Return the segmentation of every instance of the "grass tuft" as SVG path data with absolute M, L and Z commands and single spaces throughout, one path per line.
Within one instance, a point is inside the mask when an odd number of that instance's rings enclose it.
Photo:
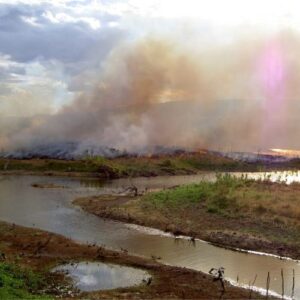
M 21 268 L 14 264 L 1 262 L 0 265 L 0 299 L 46 299 L 50 299 L 50 297 L 43 295 L 39 295 L 38 291 L 43 285 L 43 278 L 40 274 L 33 272 L 30 270 Z

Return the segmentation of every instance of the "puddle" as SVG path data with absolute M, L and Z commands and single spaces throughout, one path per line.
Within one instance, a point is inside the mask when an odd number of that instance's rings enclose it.
M 63 265 L 57 267 L 52 270 L 55 272 L 62 272 L 66 274 L 73 279 L 74 285 L 77 288 L 82 291 L 88 291 L 105 290 L 128 287 L 141 284 L 143 280 L 147 280 L 150 276 L 147 272 L 134 268 L 121 266 L 113 264 L 107 264 L 95 262 L 81 262 L 79 263 L 75 263 Z

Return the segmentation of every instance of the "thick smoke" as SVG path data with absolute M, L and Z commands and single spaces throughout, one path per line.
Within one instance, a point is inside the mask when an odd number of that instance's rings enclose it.
M 197 148 L 196 147 L 227 150 L 254 150 L 271 147 L 276 148 L 300 147 L 300 141 L 296 140 L 300 125 L 297 121 L 300 110 L 299 100 L 300 88 L 299 80 L 300 72 L 300 36 L 291 32 L 283 32 L 272 37 L 246 38 L 220 46 L 198 45 L 192 48 L 175 41 L 170 41 L 165 38 L 156 38 L 150 37 L 123 45 L 113 50 L 99 74 L 99 78 L 92 80 L 98 82 L 91 91 L 83 93 L 69 105 L 64 107 L 56 115 L 36 116 L 10 126 L 3 124 L 0 134 L 0 143 L 4 149 L 13 149 L 41 144 L 69 141 L 110 147 L 130 151 L 136 151 L 157 145 Z

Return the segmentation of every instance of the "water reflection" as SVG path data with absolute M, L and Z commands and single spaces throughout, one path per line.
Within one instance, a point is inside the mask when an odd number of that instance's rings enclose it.
M 249 179 L 260 180 L 268 180 L 274 182 L 279 182 L 288 184 L 295 183 L 300 183 L 300 171 L 275 171 L 271 172 L 228 172 L 224 173 L 208 172 L 201 172 L 197 174 L 193 175 L 165 176 L 149 177 L 127 178 L 123 178 L 110 181 L 103 181 L 103 179 L 81 179 L 80 183 L 86 187 L 102 188 L 108 191 L 122 191 L 127 187 L 133 185 L 137 186 L 141 190 L 152 190 L 168 188 L 179 185 L 184 184 L 197 183 L 201 181 L 215 181 L 218 174 L 229 174 L 236 177 L 244 177 Z
M 88 188 L 102 188 L 105 184 L 107 180 L 94 178 L 87 178 L 83 179 L 79 179 L 81 185 Z
M 82 291 L 88 291 L 105 290 L 126 287 L 137 285 L 142 283 L 143 279 L 145 282 L 151 276 L 146 272 L 138 269 L 111 264 L 98 263 L 92 262 L 82 262 L 78 263 L 75 263 L 59 266 L 53 269 L 54 272 L 63 272 L 73 279 L 75 287 Z
M 289 184 L 296 183 L 300 183 L 300 171 L 276 171 L 278 172 L 274 172 L 254 173 L 246 173 L 246 174 L 249 179 L 262 180 L 268 180 L 272 182 L 279 182 Z
M 68 178 L 21 176 L 9 176 L 0 181 L 0 219 L 6 221 L 26 226 L 33 226 L 69 237 L 80 242 L 94 243 L 119 250 L 123 248 L 134 254 L 149 257 L 161 257 L 161 261 L 168 264 L 190 268 L 207 272 L 213 267 L 225 267 L 225 277 L 235 281 L 239 276 L 239 283 L 247 285 L 257 276 L 255 285 L 265 289 L 267 273 L 270 272 L 271 276 L 270 289 L 281 293 L 281 286 L 280 273 L 282 268 L 285 276 L 285 291 L 290 296 L 292 281 L 292 270 L 295 269 L 296 283 L 295 293 L 296 298 L 300 298 L 300 264 L 290 260 L 282 260 L 269 256 L 262 256 L 235 252 L 216 247 L 204 242 L 197 240 L 193 242 L 187 239 L 176 239 L 168 234 L 160 235 L 159 231 L 102 219 L 87 213 L 72 205 L 72 200 L 77 197 L 106 193 L 110 191 L 117 191 L 127 184 L 132 183 L 141 188 L 157 188 L 173 186 L 179 184 L 197 182 L 204 179 L 209 180 L 215 180 L 215 173 L 206 173 L 196 176 L 187 176 L 123 179 L 103 183 L 101 187 L 93 187 L 84 184 L 82 180 Z M 65 189 L 40 189 L 31 187 L 32 182 L 44 182 L 70 187 Z M 263 178 L 264 174 L 252 173 L 247 176 L 254 176 Z M 296 176 L 288 177 L 299 180 L 299 172 L 296 172 Z M 242 174 L 235 173 L 236 177 Z

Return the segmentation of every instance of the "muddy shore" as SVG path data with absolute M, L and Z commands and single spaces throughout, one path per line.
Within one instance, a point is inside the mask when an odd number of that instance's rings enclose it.
M 271 224 L 255 224 L 255 220 L 251 220 L 251 218 L 239 219 L 231 219 L 220 217 L 214 214 L 204 213 L 200 216 L 199 215 L 193 216 L 193 214 L 200 213 L 195 210 L 188 211 L 184 217 L 179 219 L 171 215 L 167 216 L 161 214 L 159 210 L 154 210 L 148 211 L 141 208 L 139 197 L 121 196 L 105 195 L 107 196 L 98 196 L 75 199 L 73 203 L 79 206 L 84 210 L 97 216 L 123 222 L 159 229 L 163 231 L 172 233 L 175 235 L 183 235 L 201 239 L 221 247 L 231 249 L 241 249 L 261 252 L 273 254 L 282 257 L 289 257 L 298 260 L 300 259 L 300 249 L 298 244 L 285 244 L 267 239 L 265 236 L 255 233 L 242 232 L 240 229 L 244 226 L 256 226 L 260 229 L 276 231 L 281 229 L 276 227 L 271 228 Z M 189 224 L 182 223 L 182 220 L 188 220 Z
M 62 236 L 35 229 L 18 226 L 0 221 L 0 252 L 4 254 L 6 262 L 14 263 L 31 269 L 35 272 L 40 272 L 44 274 L 46 286 L 43 287 L 43 294 L 45 292 L 51 296 L 67 299 L 72 295 L 72 298 L 83 299 L 110 299 L 115 298 L 120 299 L 173 298 L 215 299 L 221 297 L 221 289 L 218 282 L 213 282 L 212 277 L 203 273 L 186 269 L 162 265 L 157 261 L 131 256 L 126 253 L 112 251 L 93 245 L 86 245 L 78 244 Z M 75 291 L 69 286 L 69 282 L 60 276 L 49 272 L 51 268 L 59 264 L 77 261 L 96 261 L 107 262 L 139 268 L 147 271 L 152 275 L 153 280 L 150 286 L 143 284 L 134 287 L 118 289 L 109 291 L 102 291 L 87 293 L 79 293 Z M 249 291 L 234 287 L 226 283 L 226 291 L 222 299 L 243 299 L 249 297 Z M 252 296 L 256 299 L 263 297 L 253 292 Z

